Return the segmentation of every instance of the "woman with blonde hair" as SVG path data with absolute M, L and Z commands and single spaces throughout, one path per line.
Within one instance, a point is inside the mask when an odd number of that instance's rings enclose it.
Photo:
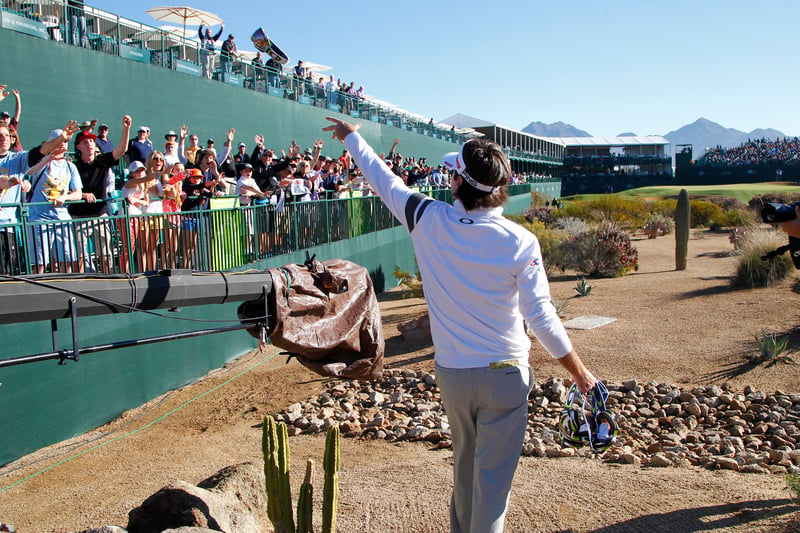
M 145 164 L 148 179 L 146 186 L 149 197 L 149 204 L 143 209 L 143 213 L 148 215 L 141 224 L 144 258 L 144 267 L 145 271 L 157 269 L 157 246 L 159 242 L 164 224 L 163 215 L 163 201 L 164 191 L 162 178 L 166 171 L 166 167 L 163 153 L 159 151 L 154 151 L 148 155 Z

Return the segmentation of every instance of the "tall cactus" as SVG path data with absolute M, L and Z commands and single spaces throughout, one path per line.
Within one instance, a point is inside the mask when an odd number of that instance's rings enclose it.
M 305 477 L 300 489 L 297 506 L 297 526 L 296 533 L 313 533 L 312 519 L 313 515 L 313 507 L 312 509 L 313 497 L 314 461 L 308 458 L 306 466 L 306 472 Z
M 323 464 L 324 474 L 323 501 L 323 533 L 335 533 L 336 529 L 339 487 L 338 474 L 340 467 L 340 431 L 338 425 L 332 425 L 327 432 Z
M 675 237 L 676 241 L 675 254 L 675 258 L 676 270 L 685 270 L 687 265 L 688 245 L 690 225 L 690 205 L 688 191 L 685 189 L 681 189 L 678 198 L 675 215 Z
M 264 420 L 262 436 L 262 450 L 264 458 L 264 467 L 266 491 L 268 496 L 268 515 L 274 527 L 276 533 L 295 533 L 295 527 L 293 519 L 290 484 L 289 480 L 290 458 L 288 443 L 288 435 L 285 423 L 277 424 L 272 416 L 267 416 Z
M 314 460 L 309 459 L 306 466 L 306 475 L 300 490 L 297 507 L 297 530 L 293 518 L 289 475 L 290 463 L 287 426 L 284 422 L 277 423 L 270 415 L 264 418 L 262 437 L 262 449 L 264 460 L 265 486 L 268 497 L 268 515 L 276 533 L 312 533 Z M 340 434 L 338 425 L 332 425 L 327 432 L 323 465 L 325 476 L 323 492 L 323 533 L 336 533 L 336 516 L 338 508 L 338 473 L 341 461 Z

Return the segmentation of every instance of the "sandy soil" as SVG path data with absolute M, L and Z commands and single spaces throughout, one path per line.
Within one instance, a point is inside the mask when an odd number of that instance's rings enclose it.
M 128 511 L 166 484 L 176 479 L 196 483 L 226 466 L 245 461 L 261 464 L 259 423 L 264 415 L 318 394 L 325 381 L 293 362 L 287 365 L 273 348 L 253 352 L 194 384 L 155 400 L 97 431 L 33 454 L 0 470 L 0 520 L 16 525 L 18 532 L 74 531 L 105 524 L 126 525 Z M 767 289 L 731 290 L 728 285 L 733 266 L 727 234 L 707 232 L 692 237 L 687 271 L 674 272 L 674 241 L 670 236 L 651 240 L 634 238 L 640 253 L 640 271 L 619 279 L 590 280 L 594 288 L 589 298 L 574 298 L 575 275 L 565 274 L 551 277 L 553 300 L 568 299 L 567 316 L 598 315 L 616 318 L 614 323 L 589 331 L 570 332 L 579 353 L 598 377 L 614 381 L 630 379 L 672 383 L 682 386 L 727 382 L 737 390 L 749 384 L 763 391 L 800 392 L 800 374 L 794 365 L 752 366 L 745 359 L 755 348 L 753 334 L 763 329 L 790 334 L 790 352 L 800 351 L 800 330 L 797 277 Z M 597 459 L 571 458 L 549 459 L 521 457 L 506 523 L 509 532 L 564 531 L 800 531 L 800 515 L 792 504 L 782 476 L 682 468 L 648 468 L 605 464 Z M 338 530 L 348 532 L 439 532 L 448 530 L 448 502 L 452 483 L 450 450 L 432 450 L 420 443 L 393 443 L 344 439 Z M 408 344 L 399 337 L 396 325 L 425 311 L 424 301 L 400 298 L 397 290 L 381 297 L 387 345 L 387 367 L 433 370 L 433 347 Z M 293 479 L 298 486 L 306 457 L 320 458 L 324 441 L 320 435 L 292 437 Z M 530 354 L 539 381 L 566 374 L 537 344 Z

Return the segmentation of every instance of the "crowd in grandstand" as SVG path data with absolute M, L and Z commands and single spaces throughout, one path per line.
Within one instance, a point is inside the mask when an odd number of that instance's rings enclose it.
M 16 101 L 15 115 L 0 114 L 0 207 L 0 258 L 4 273 L 19 273 L 26 259 L 33 272 L 58 271 L 126 272 L 178 267 L 200 268 L 196 247 L 205 217 L 199 213 L 210 208 L 212 198 L 237 198 L 239 207 L 265 206 L 257 210 L 272 213 L 271 228 L 287 204 L 372 195 L 371 189 L 346 150 L 338 157 L 322 156 L 323 141 L 318 139 L 305 149 L 293 140 L 286 149 L 267 146 L 263 135 L 255 135 L 252 151 L 245 142 L 235 143 L 235 129 L 229 129 L 220 147 L 210 138 L 203 143 L 186 125 L 163 133 L 152 136 L 146 124 L 133 129 L 131 116 L 124 116 L 118 125 L 98 124 L 97 119 L 70 123 L 62 129 L 54 130 L 46 142 L 25 152 L 19 137 L 21 102 L 19 91 L 8 92 L 5 85 L 0 85 L 0 102 L 12 93 Z M 426 159 L 398 152 L 399 138 L 383 158 L 392 171 L 409 186 L 434 189 L 449 189 L 450 177 L 446 166 L 429 164 Z M 268 225 L 254 220 L 253 208 L 245 212 L 249 242 L 266 249 Z M 27 258 L 21 256 L 20 203 L 27 203 Z M 523 183 L 528 176 L 513 175 L 512 183 Z M 112 255 L 113 241 L 123 249 Z M 124 223 L 118 215 L 128 215 Z
M 703 160 L 708 164 L 739 165 L 739 166 L 765 163 L 788 162 L 800 159 L 800 139 L 796 137 L 783 137 L 785 138 L 772 140 L 763 138 L 754 140 L 749 140 L 741 145 L 733 148 L 725 148 L 718 146 L 706 152 Z

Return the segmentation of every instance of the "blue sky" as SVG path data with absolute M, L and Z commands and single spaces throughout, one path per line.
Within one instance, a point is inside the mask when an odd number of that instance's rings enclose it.
M 226 20 L 226 33 L 234 33 L 239 50 L 254 50 L 249 37 L 259 26 L 289 55 L 292 66 L 300 59 L 330 66 L 335 77 L 364 86 L 367 94 L 438 121 L 459 112 L 520 130 L 532 121 L 569 123 L 596 136 L 612 136 L 623 132 L 665 134 L 702 117 L 742 131 L 771 127 L 790 135 L 800 135 L 800 107 L 795 102 L 800 89 L 796 39 L 800 2 L 789 0 L 762 2 L 731 0 L 672 1 L 640 0 L 573 0 L 569 2 L 531 0 L 459 1 L 306 0 L 299 2 L 191 0 L 191 6 L 211 11 Z M 144 12 L 153 6 L 170 5 L 169 0 L 128 2 L 89 0 L 85 3 L 155 26 L 162 25 Z

